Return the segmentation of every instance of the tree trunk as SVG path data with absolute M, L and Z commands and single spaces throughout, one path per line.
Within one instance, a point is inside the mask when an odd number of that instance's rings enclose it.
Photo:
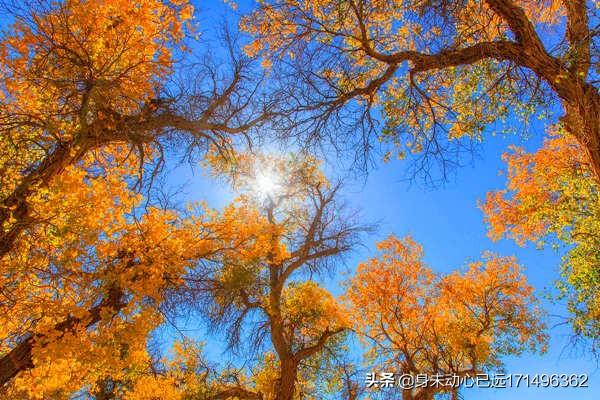
M 297 362 L 293 358 L 288 358 L 280 361 L 280 375 L 279 379 L 277 383 L 276 392 L 276 400 L 292 400 L 295 392 L 296 380 L 297 380 L 298 366 Z
M 55 176 L 62 172 L 66 166 L 77 161 L 75 157 L 71 157 L 69 153 L 71 149 L 70 145 L 59 145 L 57 149 L 42 161 L 37 168 L 24 177 L 23 179 L 10 195 L 0 203 L 0 226 L 5 225 L 10 218 L 14 218 L 16 222 L 9 225 L 10 229 L 6 231 L 0 232 L 0 258 L 4 257 L 12 248 L 17 238 L 23 230 L 30 225 L 29 208 L 28 202 L 32 193 L 36 189 L 38 185 L 47 186 L 48 182 Z
M 591 170 L 596 180 L 600 182 L 600 96 L 597 90 L 591 85 L 587 84 L 578 90 L 580 96 L 568 102 L 563 100 L 563 105 L 566 112 L 563 122 L 569 134 L 575 137 L 586 152 L 589 160 Z
M 21 371 L 29 369 L 33 367 L 33 364 L 31 354 L 33 339 L 29 337 L 14 348 L 6 355 L 0 359 L 0 386 L 4 386 L 8 382 Z

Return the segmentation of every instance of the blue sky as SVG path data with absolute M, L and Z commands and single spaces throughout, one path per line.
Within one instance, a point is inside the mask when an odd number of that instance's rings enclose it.
M 348 261 L 348 267 L 352 269 L 362 260 L 373 255 L 374 243 L 391 233 L 401 236 L 409 234 L 424 246 L 426 261 L 433 270 L 444 273 L 464 266 L 467 262 L 479 258 L 483 251 L 490 250 L 501 255 L 515 255 L 523 266 L 529 281 L 535 288 L 548 315 L 547 323 L 550 327 L 561 321 L 555 315 L 567 316 L 564 305 L 546 300 L 544 296 L 553 291 L 553 282 L 559 278 L 560 253 L 552 249 L 539 250 L 532 245 L 523 248 L 508 240 L 493 242 L 487 237 L 482 213 L 477 206 L 477 201 L 483 199 L 487 191 L 504 188 L 505 178 L 499 172 L 505 168 L 500 156 L 510 144 L 517 143 L 531 150 L 539 147 L 544 130 L 543 123 L 536 123 L 527 130 L 529 139 L 516 135 L 494 134 L 494 129 L 489 129 L 473 161 L 455 171 L 455 175 L 442 186 L 434 187 L 403 181 L 406 162 L 394 161 L 387 164 L 378 163 L 366 177 L 347 181 L 343 194 L 352 207 L 360 209 L 367 222 L 379 221 L 379 230 L 365 240 L 366 247 L 356 251 Z M 597 363 L 585 349 L 576 350 L 569 346 L 570 326 L 564 326 L 549 328 L 550 340 L 548 352 L 542 356 L 529 354 L 505 359 L 506 372 L 516 374 L 589 374 L 589 388 L 572 388 L 469 389 L 462 392 L 465 399 L 512 399 L 516 398 L 541 399 L 577 398 L 581 400 L 598 398 L 600 394 L 600 374 Z M 221 207 L 231 199 L 233 194 L 223 185 L 214 182 L 200 171 L 192 172 L 187 165 L 176 169 L 170 175 L 170 182 L 184 184 L 188 199 L 205 199 L 211 207 Z M 214 21 L 219 21 L 227 8 L 220 0 L 203 1 L 198 10 L 201 31 L 210 36 Z M 198 332 L 200 338 L 206 340 L 208 355 L 217 359 L 229 357 L 221 353 L 222 344 L 218 338 L 212 338 Z M 339 279 L 326 284 L 332 292 L 339 293 Z M 327 167 L 329 178 L 335 177 L 335 167 Z M 515 120 L 509 120 L 507 124 L 517 124 Z

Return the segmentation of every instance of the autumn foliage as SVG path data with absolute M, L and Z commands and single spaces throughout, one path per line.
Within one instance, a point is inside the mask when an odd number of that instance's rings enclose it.
M 490 253 L 454 272 L 439 274 L 425 264 L 422 247 L 411 238 L 391 236 L 377 244 L 377 254 L 356 266 L 347 260 L 375 228 L 344 201 L 344 182 L 328 178 L 325 155 L 358 145 L 368 153 L 374 134 L 401 157 L 408 153 L 440 156 L 445 169 L 449 147 L 465 138 L 480 140 L 487 126 L 515 112 L 526 117 L 559 101 L 565 113 L 561 125 L 535 154 L 515 147 L 504 157 L 508 165 L 507 189 L 489 193 L 483 208 L 491 237 L 567 245 L 560 294 L 567 298 L 576 334 L 598 340 L 599 203 L 598 199 L 600 102 L 594 82 L 595 32 L 587 29 L 588 16 L 597 9 L 581 1 L 328 1 L 264 0 L 239 21 L 248 38 L 241 40 L 228 29 L 222 29 L 223 48 L 217 49 L 198 32 L 190 0 L 30 0 L 0 2 L 5 28 L 0 38 L 0 397 L 9 399 L 182 400 L 291 400 L 337 398 L 355 400 L 379 395 L 362 386 L 364 367 L 410 374 L 455 374 L 463 377 L 502 369 L 504 357 L 545 349 L 546 334 L 542 311 L 517 259 Z M 169 167 L 182 159 L 209 172 L 208 178 L 228 188 L 233 195 L 219 209 L 208 205 L 201 192 L 184 204 L 182 193 L 168 194 Z M 557 29 L 566 23 L 564 48 L 548 52 L 537 33 L 540 27 Z M 428 387 L 399 394 L 404 398 L 425 399 L 458 394 Z M 230 359 L 207 356 L 205 339 L 223 339 Z M 272 139 L 296 151 L 264 152 L 256 146 Z M 342 272 L 346 275 L 345 293 L 335 291 Z M 206 55 L 193 54 L 205 45 Z
M 51 5 L 42 3 L 16 18 L 9 34 L 0 41 L 0 116 L 2 122 L 2 154 L 0 161 L 2 180 L 0 215 L 1 220 L 0 254 L 5 255 L 19 234 L 37 219 L 29 213 L 29 198 L 51 184 L 52 178 L 69 166 L 82 161 L 89 151 L 111 143 L 128 143 L 136 145 L 141 157 L 148 152 L 147 144 L 152 140 L 138 136 L 124 125 L 126 118 L 135 118 L 153 97 L 172 67 L 172 45 L 183 36 L 182 23 L 191 17 L 191 6 L 180 2 L 177 7 L 158 1 L 142 2 L 132 8 L 130 2 L 67 1 Z
M 242 21 L 242 27 L 255 38 L 246 48 L 247 53 L 261 55 L 270 64 L 279 65 L 292 92 L 306 90 L 306 96 L 293 96 L 294 106 L 306 111 L 303 121 L 306 129 L 322 130 L 329 126 L 361 133 L 353 138 L 362 151 L 376 136 L 401 157 L 408 153 L 421 155 L 415 171 L 430 174 L 433 166 L 439 166 L 442 173 L 460 160 L 457 156 L 466 150 L 457 139 L 481 140 L 486 126 L 504 121 L 508 116 L 526 117 L 559 103 L 564 111 L 565 130 L 576 139 L 586 152 L 596 178 L 600 178 L 600 96 L 597 86 L 597 68 L 598 44 L 592 21 L 598 18 L 598 3 L 584 1 L 536 0 L 449 0 L 431 1 L 409 0 L 386 1 L 368 0 L 335 1 L 266 0 Z M 558 47 L 546 40 L 544 34 L 555 38 Z
M 567 297 L 571 315 L 570 319 L 577 334 L 592 339 L 596 348 L 598 313 L 598 293 L 599 229 L 598 217 L 600 213 L 597 182 L 594 178 L 580 145 L 562 131 L 561 127 L 556 127 L 538 151 L 529 153 L 520 148 L 514 148 L 503 156 L 507 164 L 507 189 L 488 193 L 486 200 L 482 205 L 489 228 L 489 236 L 496 240 L 505 237 L 511 238 L 521 245 L 531 242 L 541 246 L 545 244 L 559 245 L 568 249 L 562 264 L 563 281 L 558 282 L 559 297 Z
M 540 310 L 533 295 L 533 289 L 527 282 L 514 258 L 486 254 L 482 261 L 470 263 L 464 272 L 456 272 L 445 275 L 436 274 L 424 264 L 422 247 L 409 237 L 401 239 L 391 236 L 377 244 L 379 255 L 359 265 L 349 285 L 347 296 L 352 305 L 354 326 L 368 346 L 368 356 L 383 370 L 397 371 L 415 376 L 419 374 L 470 376 L 502 367 L 501 356 L 518 354 L 526 350 L 543 349 L 545 339 L 540 321 Z M 426 387 L 407 395 L 416 398 L 431 398 L 437 392 L 449 389 Z
M 365 228 L 347 214 L 338 197 L 339 186 L 329 182 L 318 169 L 318 162 L 310 157 L 291 156 L 282 158 L 241 154 L 233 165 L 220 165 L 222 171 L 230 175 L 234 185 L 244 193 L 234 204 L 243 209 L 256 210 L 249 220 L 240 219 L 235 222 L 241 225 L 259 224 L 259 229 L 254 230 L 254 239 L 243 249 L 237 248 L 224 254 L 219 264 L 198 269 L 193 278 L 191 301 L 206 304 L 204 312 L 215 326 L 225 330 L 231 346 L 252 351 L 266 350 L 264 358 L 252 372 L 249 390 L 265 399 L 292 400 L 307 396 L 317 398 L 325 392 L 335 391 L 339 383 L 329 382 L 330 388 L 324 388 L 326 381 L 339 370 L 340 366 L 332 363 L 343 339 L 343 334 L 350 325 L 345 307 L 325 288 L 308 276 L 335 271 L 339 259 L 357 243 L 358 236 Z M 286 178 L 286 182 L 274 182 L 272 187 L 261 187 L 261 174 Z M 254 350 L 248 348 L 247 340 Z

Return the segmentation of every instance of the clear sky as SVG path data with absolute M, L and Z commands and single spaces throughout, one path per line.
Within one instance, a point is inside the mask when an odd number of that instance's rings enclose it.
M 483 251 L 490 250 L 501 255 L 515 255 L 523 266 L 530 283 L 534 286 L 547 313 L 550 339 L 548 352 L 543 355 L 526 355 L 505 359 L 506 373 L 519 374 L 572 373 L 589 375 L 589 388 L 566 388 L 472 389 L 461 391 L 465 399 L 551 399 L 576 398 L 580 400 L 600 398 L 600 374 L 597 363 L 584 348 L 576 349 L 569 345 L 571 332 L 569 325 L 555 326 L 562 320 L 557 316 L 567 316 L 564 306 L 544 299 L 545 295 L 552 293 L 554 280 L 559 278 L 560 253 L 552 249 L 539 250 L 532 245 L 523 248 L 508 240 L 493 242 L 487 238 L 482 212 L 477 208 L 477 201 L 483 199 L 487 191 L 504 188 L 505 178 L 499 172 L 505 167 L 500 155 L 513 143 L 518 143 L 531 150 L 539 147 L 544 129 L 543 124 L 537 123 L 528 130 L 530 140 L 514 135 L 493 135 L 494 129 L 489 130 L 473 161 L 455 171 L 455 175 L 442 186 L 434 187 L 422 185 L 419 181 L 412 184 L 403 181 L 405 162 L 397 161 L 377 165 L 366 177 L 348 181 L 343 194 L 352 207 L 360 209 L 367 222 L 379 222 L 379 230 L 365 239 L 365 248 L 357 250 L 348 261 L 348 268 L 353 269 L 358 262 L 374 254 L 374 243 L 391 233 L 401 236 L 409 234 L 423 245 L 427 262 L 434 271 L 445 272 L 462 267 L 470 260 L 478 259 Z M 182 166 L 169 174 L 173 182 L 185 184 L 185 191 L 189 199 L 205 199 L 211 207 L 220 207 L 228 202 L 232 195 L 225 186 L 217 184 L 198 171 L 193 174 L 188 166 Z M 198 11 L 202 31 L 210 36 L 214 21 L 219 21 L 227 7 L 220 0 L 204 1 Z M 225 356 L 218 349 L 222 348 L 218 338 L 210 338 L 199 332 L 199 338 L 206 340 L 208 355 L 218 359 Z M 328 281 L 327 287 L 335 293 L 339 293 L 339 280 Z M 329 178 L 335 177 L 334 168 L 328 167 Z

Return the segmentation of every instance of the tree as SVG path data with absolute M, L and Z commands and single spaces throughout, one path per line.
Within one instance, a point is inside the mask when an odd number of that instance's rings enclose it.
M 117 380 L 134 365 L 147 359 L 147 336 L 165 321 L 164 303 L 170 293 L 182 283 L 181 279 L 200 261 L 205 261 L 228 249 L 221 247 L 225 242 L 235 249 L 250 241 L 260 227 L 253 222 L 255 214 L 246 215 L 244 209 L 220 214 L 200 205 L 185 212 L 143 203 L 145 198 L 131 188 L 131 182 L 138 172 L 138 161 L 124 150 L 125 146 L 114 146 L 92 152 L 76 165 L 70 166 L 52 180 L 46 190 L 36 192 L 29 202 L 32 215 L 44 216 L 43 224 L 33 225 L 16 239 L 14 250 L 0 260 L 1 315 L 0 342 L 0 384 L 12 397 L 39 398 L 67 396 L 83 388 L 96 385 L 107 377 Z
M 551 131 L 542 148 L 533 153 L 527 153 L 521 148 L 514 148 L 503 156 L 507 166 L 507 189 L 488 193 L 486 200 L 482 205 L 489 228 L 489 236 L 495 240 L 505 237 L 512 238 L 521 246 L 530 241 L 542 246 L 549 243 L 555 246 L 564 246 L 568 251 L 562 262 L 562 280 L 557 282 L 560 298 L 566 298 L 574 331 L 578 336 L 592 339 L 592 350 L 597 351 L 599 334 L 598 295 L 600 255 L 600 205 L 598 184 L 579 144 L 560 127 L 556 126 Z
M 230 46 L 231 71 L 218 70 L 210 60 L 183 65 L 194 73 L 185 77 L 185 86 L 174 77 L 182 43 L 194 9 L 185 1 L 144 0 L 135 4 L 125 1 L 68 0 L 56 2 L 34 1 L 1 3 L 14 22 L 0 39 L 0 284 L 2 316 L 0 332 L 0 384 L 10 383 L 14 397 L 21 389 L 49 394 L 70 376 L 65 373 L 85 363 L 90 369 L 81 368 L 61 390 L 66 393 L 126 364 L 129 352 L 118 347 L 128 341 L 142 349 L 145 335 L 159 324 L 162 294 L 188 264 L 212 253 L 202 235 L 219 228 L 216 219 L 208 228 L 198 215 L 185 219 L 178 213 L 148 203 L 142 206 L 139 190 L 149 188 L 163 162 L 165 145 L 173 143 L 187 146 L 188 152 L 227 151 L 236 135 L 245 135 L 249 128 L 267 119 L 267 112 L 248 93 L 257 93 L 257 84 L 247 77 L 253 61 L 236 55 Z M 102 364 L 93 358 L 103 351 L 110 355 Z M 154 254 L 148 249 L 164 250 L 165 254 Z M 182 243 L 192 246 L 183 250 Z
M 177 285 L 185 271 L 201 259 L 209 257 L 219 250 L 214 236 L 227 236 L 229 222 L 205 210 L 185 218 L 174 210 L 148 206 L 140 214 L 141 196 L 129 188 L 129 181 L 137 172 L 136 161 L 126 162 L 122 146 L 86 156 L 83 163 L 89 162 L 93 167 L 70 166 L 51 183 L 48 189 L 29 199 L 32 213 L 45 216 L 45 223 L 30 228 L 15 241 L 16 250 L 0 260 L 0 285 L 2 289 L 0 343 L 0 381 L 14 397 L 39 398 L 73 392 L 108 375 L 117 380 L 119 370 L 145 353 L 146 335 L 163 322 L 160 307 L 168 286 Z M 98 165 L 104 164 L 105 169 L 99 172 Z
M 231 73 L 219 70 L 209 61 L 188 63 L 184 86 L 172 77 L 175 70 L 181 74 L 184 65 L 176 64 L 177 46 L 182 44 L 193 10 L 187 1 L 140 0 L 135 4 L 121 0 L 107 1 L 89 0 L 3 2 L 3 8 L 15 21 L 0 39 L 0 144 L 2 148 L 0 160 L 0 258 L 11 252 L 18 235 L 37 223 L 43 223 L 43 217 L 31 214 L 30 200 L 68 167 L 79 162 L 92 151 L 114 144 L 126 144 L 128 153 L 137 153 L 141 173 L 146 161 L 152 157 L 160 168 L 164 146 L 170 141 L 189 145 L 190 149 L 205 151 L 210 143 L 225 152 L 233 137 L 247 133 L 248 129 L 267 118 L 266 108 L 256 108 L 257 86 L 248 78 L 252 60 L 237 56 L 230 46 Z
M 485 254 L 483 261 L 471 263 L 463 273 L 457 271 L 446 275 L 435 274 L 423 263 L 423 249 L 409 237 L 401 239 L 391 236 L 378 244 L 379 255 L 359 265 L 356 275 L 350 280 L 347 295 L 353 310 L 354 329 L 361 334 L 369 347 L 368 356 L 381 368 L 404 374 L 453 375 L 464 377 L 501 368 L 501 356 L 521 353 L 527 349 L 533 350 L 544 344 L 545 339 L 540 321 L 540 311 L 535 304 L 532 287 L 528 285 L 514 258 Z M 419 389 L 402 391 L 402 399 L 432 399 L 436 393 L 450 392 L 456 399 L 458 388 L 429 386 Z
M 264 399 L 289 400 L 318 395 L 314 392 L 329 371 L 323 367 L 333 365 L 329 353 L 335 354 L 341 343 L 343 333 L 348 325 L 344 308 L 327 290 L 311 279 L 312 275 L 335 269 L 337 260 L 357 243 L 358 235 L 364 228 L 356 223 L 351 215 L 347 215 L 337 197 L 339 186 L 329 184 L 317 169 L 318 162 L 312 158 L 292 157 L 280 159 L 267 156 L 254 158 L 241 155 L 236 163 L 226 168 L 232 176 L 235 187 L 249 191 L 239 198 L 236 208 L 255 210 L 250 220 L 237 219 L 240 228 L 252 222 L 262 224 L 262 229 L 255 231 L 253 243 L 245 249 L 236 248 L 214 263 L 204 263 L 189 276 L 179 304 L 200 304 L 217 331 L 226 331 L 231 348 L 239 348 L 244 343 L 249 344 L 243 348 L 251 352 L 263 350 L 266 354 L 252 371 L 253 393 Z M 224 214 L 236 213 L 229 208 Z M 225 243 L 225 248 L 235 248 Z M 269 344 L 265 347 L 265 338 Z
M 598 84 L 598 3 L 582 0 L 487 0 L 379 1 L 363 0 L 333 1 L 264 0 L 242 23 L 243 28 L 254 36 L 254 41 L 246 47 L 248 54 L 260 54 L 289 75 L 285 82 L 290 88 L 291 107 L 302 113 L 295 123 L 313 131 L 316 136 L 335 130 L 360 130 L 359 141 L 361 151 L 370 146 L 370 134 L 379 115 L 385 116 L 385 124 L 378 138 L 398 146 L 398 155 L 403 156 L 406 152 L 422 154 L 424 158 L 417 168 L 429 171 L 429 156 L 440 156 L 443 170 L 449 163 L 455 162 L 452 151 L 461 151 L 459 137 L 479 139 L 485 127 L 507 116 L 515 108 L 518 114 L 530 114 L 540 105 L 546 107 L 557 101 L 562 105 L 565 130 L 575 138 L 587 155 L 594 176 L 600 180 L 600 98 Z

